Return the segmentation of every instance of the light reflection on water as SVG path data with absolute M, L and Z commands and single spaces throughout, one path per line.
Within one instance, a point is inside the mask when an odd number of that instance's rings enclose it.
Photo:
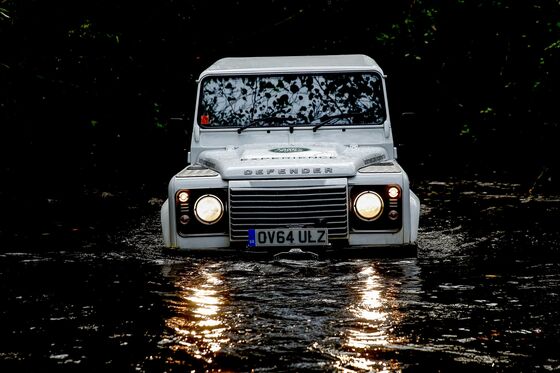
M 192 277 L 188 276 L 178 277 L 179 281 L 176 285 L 179 289 L 178 299 L 174 303 L 175 315 L 166 320 L 166 326 L 176 333 L 166 342 L 173 351 L 182 350 L 198 359 L 202 359 L 210 363 L 215 353 L 219 351 L 229 340 L 224 334 L 228 329 L 222 318 L 221 309 L 225 302 L 223 284 L 217 273 L 213 271 L 211 267 L 200 268 L 200 275 Z
M 386 331 L 383 327 L 387 319 L 387 314 L 383 309 L 381 286 L 379 280 L 379 276 L 372 267 L 367 267 L 360 272 L 362 278 L 357 288 L 360 296 L 357 304 L 350 306 L 350 310 L 359 320 L 363 320 L 362 323 L 363 328 L 348 330 L 349 334 L 347 346 L 353 348 L 365 348 L 374 345 L 384 345 L 388 344 Z
M 388 372 L 402 369 L 399 362 L 385 357 L 376 359 L 376 355 L 390 344 L 398 342 L 397 338 L 391 333 L 395 324 L 398 324 L 400 317 L 392 301 L 387 295 L 387 283 L 372 265 L 367 265 L 358 274 L 359 279 L 350 289 L 355 292 L 356 303 L 348 305 L 348 310 L 356 322 L 345 333 L 345 339 L 342 353 L 337 357 L 345 368 L 352 367 L 352 369 L 373 370 L 380 372 Z
M 167 310 L 172 313 L 164 319 L 166 327 L 160 342 L 161 354 L 170 368 L 182 369 L 186 365 L 198 370 L 249 371 L 254 368 L 275 371 L 295 371 L 314 370 L 392 372 L 419 366 L 436 358 L 438 367 L 470 363 L 487 368 L 494 365 L 508 366 L 528 357 L 505 349 L 512 344 L 511 332 L 485 338 L 485 329 L 500 330 L 499 310 L 492 306 L 490 322 L 481 316 L 488 308 L 478 302 L 482 295 L 495 294 L 497 290 L 489 287 L 486 279 L 480 287 L 470 280 L 470 272 L 457 277 L 454 271 L 441 272 L 440 266 L 429 266 L 416 260 L 386 260 L 358 259 L 349 261 L 297 262 L 242 262 L 218 261 L 207 263 L 184 264 L 167 267 L 172 273 L 164 273 L 173 285 L 173 291 L 167 293 Z M 506 347 L 500 352 L 488 351 L 486 346 L 492 344 Z M 439 278 L 431 282 L 427 281 L 435 269 Z M 476 292 L 484 284 L 486 292 Z

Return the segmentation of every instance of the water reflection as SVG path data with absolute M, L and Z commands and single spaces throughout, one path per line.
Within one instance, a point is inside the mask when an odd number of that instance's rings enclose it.
M 402 316 L 398 310 L 393 294 L 395 289 L 377 272 L 373 265 L 366 265 L 358 274 L 358 280 L 351 288 L 355 293 L 356 302 L 348 307 L 354 321 L 346 330 L 343 348 L 347 353 L 339 357 L 343 367 L 364 370 L 373 370 L 382 372 L 400 370 L 402 367 L 398 361 L 381 355 L 401 340 L 393 334 L 394 327 L 400 322 Z
M 372 267 L 366 267 L 359 273 L 361 280 L 357 288 L 359 296 L 359 301 L 354 305 L 350 306 L 350 310 L 360 322 L 359 323 L 360 328 L 352 329 L 348 330 L 348 338 L 346 345 L 352 348 L 364 348 L 372 346 L 385 345 L 388 343 L 387 322 L 387 312 L 385 312 L 381 294 L 382 286 L 379 279 L 379 276 Z
M 175 334 L 164 340 L 164 344 L 168 344 L 173 351 L 182 351 L 193 357 L 211 363 L 214 356 L 230 340 L 224 335 L 228 328 L 223 319 L 222 309 L 225 303 L 223 282 L 218 273 L 212 267 L 200 268 L 196 275 L 191 274 L 180 276 L 176 285 L 179 289 L 178 295 L 172 303 L 175 315 L 166 320 L 166 326 Z

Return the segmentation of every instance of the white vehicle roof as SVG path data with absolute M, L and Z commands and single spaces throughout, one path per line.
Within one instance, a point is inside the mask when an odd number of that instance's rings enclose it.
M 348 54 L 346 55 L 331 55 L 297 56 L 259 57 L 235 57 L 223 58 L 217 61 L 200 74 L 201 80 L 205 75 L 240 74 L 271 73 L 296 72 L 354 71 L 375 71 L 384 74 L 379 66 L 371 57 L 361 54 Z

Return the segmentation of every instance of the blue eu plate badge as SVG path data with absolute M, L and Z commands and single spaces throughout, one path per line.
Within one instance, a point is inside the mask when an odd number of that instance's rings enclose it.
M 255 229 L 249 229 L 248 232 L 248 247 L 254 247 L 256 246 Z

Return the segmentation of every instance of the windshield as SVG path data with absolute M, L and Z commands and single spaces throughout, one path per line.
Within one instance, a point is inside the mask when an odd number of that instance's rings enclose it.
M 206 77 L 201 84 L 198 123 L 203 127 L 209 128 L 222 127 L 266 127 L 321 124 L 326 126 L 338 124 L 349 125 L 360 125 L 364 124 L 377 125 L 383 124 L 386 118 L 382 81 L 380 75 L 374 72 L 360 73 L 290 74 L 265 76 L 216 76 Z M 334 116 L 336 120 L 325 120 Z

